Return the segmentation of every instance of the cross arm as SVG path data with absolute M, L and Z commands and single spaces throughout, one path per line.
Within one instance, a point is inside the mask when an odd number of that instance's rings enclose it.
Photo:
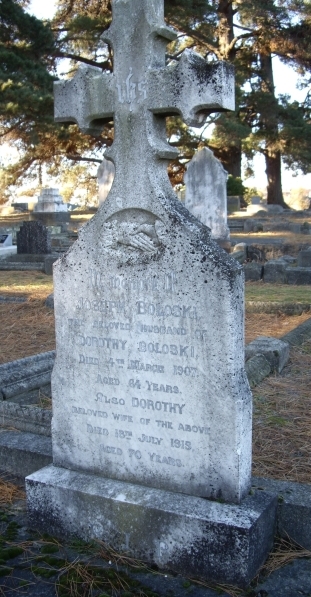
M 185 50 L 179 62 L 160 69 L 149 71 L 149 97 L 148 108 L 155 114 L 171 114 L 176 113 L 181 115 L 185 123 L 191 126 L 201 127 L 209 113 L 230 110 L 234 110 L 234 67 L 224 62 L 207 63 L 199 54 Z
M 102 73 L 101 69 L 89 66 L 81 66 L 75 75 L 71 80 L 61 81 L 54 83 L 54 116 L 56 122 L 75 122 L 83 132 L 98 136 L 102 132 L 105 122 L 113 116 L 114 106 L 114 78 L 113 74 Z

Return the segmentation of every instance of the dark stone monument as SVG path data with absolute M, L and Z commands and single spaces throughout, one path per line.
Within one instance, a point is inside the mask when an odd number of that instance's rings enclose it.
M 51 243 L 50 234 L 46 227 L 39 221 L 32 221 L 28 222 L 24 222 L 17 234 L 17 254 L 46 254 L 51 253 Z

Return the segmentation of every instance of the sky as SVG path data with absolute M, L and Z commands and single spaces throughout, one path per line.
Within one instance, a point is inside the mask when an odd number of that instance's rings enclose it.
M 292 98 L 298 101 L 302 101 L 307 94 L 307 90 L 302 91 L 297 89 L 297 84 L 298 78 L 295 72 L 284 64 L 276 57 L 274 57 L 273 64 L 274 80 L 277 94 L 290 94 Z M 283 166 L 282 177 L 284 191 L 288 191 L 292 188 L 296 188 L 303 187 L 311 190 L 311 174 L 295 176 Z M 29 7 L 28 11 L 41 19 L 49 19 L 54 15 L 56 2 L 53 0 L 32 0 Z M 263 156 L 257 156 L 254 161 L 255 173 L 255 177 L 247 179 L 244 183 L 250 187 L 256 187 L 263 190 L 266 186 L 265 166 Z

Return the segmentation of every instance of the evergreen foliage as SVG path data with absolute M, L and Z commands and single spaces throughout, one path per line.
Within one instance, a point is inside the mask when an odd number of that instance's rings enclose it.
M 311 39 L 311 8 L 307 0 L 245 0 L 241 2 L 230 0 L 165 0 L 165 15 L 167 22 L 178 30 L 178 39 L 167 47 L 167 60 L 178 60 L 185 48 L 190 48 L 204 56 L 208 60 L 227 60 L 234 64 L 236 71 L 236 112 L 212 115 L 209 121 L 216 125 L 208 141 L 202 133 L 186 127 L 179 117 L 168 119 L 167 131 L 169 140 L 180 149 L 180 158 L 171 164 L 169 174 L 174 185 L 182 182 L 185 161 L 190 159 L 197 147 L 208 145 L 233 177 L 241 177 L 241 157 L 243 152 L 248 157 L 251 173 L 251 160 L 258 151 L 265 156 L 268 182 L 268 203 L 283 203 L 281 180 L 281 157 L 289 167 L 305 172 L 310 172 L 311 148 L 310 97 L 302 104 L 290 100 L 289 96 L 275 97 L 272 57 L 277 56 L 305 76 L 306 83 L 310 77 Z M 14 182 L 26 174 L 37 174 L 39 166 L 46 163 L 53 174 L 61 174 L 73 163 L 78 163 L 76 185 L 84 178 L 90 178 L 83 163 L 88 161 L 99 163 L 104 150 L 113 142 L 113 122 L 107 125 L 98 139 L 83 135 L 75 124 L 54 124 L 52 85 L 66 58 L 65 66 L 68 76 L 72 76 L 80 62 L 98 66 L 107 72 L 112 70 L 113 57 L 110 49 L 101 42 L 101 35 L 109 27 L 111 20 L 111 4 L 109 0 L 59 0 L 57 12 L 52 22 L 44 23 L 26 13 L 23 7 L 23 0 L 0 0 L 0 132 L 2 141 L 7 141 L 19 150 L 21 158 L 0 176 L 0 194 L 9 182 Z

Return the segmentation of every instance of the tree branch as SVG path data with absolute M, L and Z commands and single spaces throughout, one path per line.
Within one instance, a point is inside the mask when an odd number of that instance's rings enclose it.
M 85 158 L 78 155 L 73 155 L 69 154 L 65 156 L 66 158 L 71 160 L 74 161 L 81 161 L 97 163 L 101 164 L 102 163 L 102 159 L 92 158 Z

